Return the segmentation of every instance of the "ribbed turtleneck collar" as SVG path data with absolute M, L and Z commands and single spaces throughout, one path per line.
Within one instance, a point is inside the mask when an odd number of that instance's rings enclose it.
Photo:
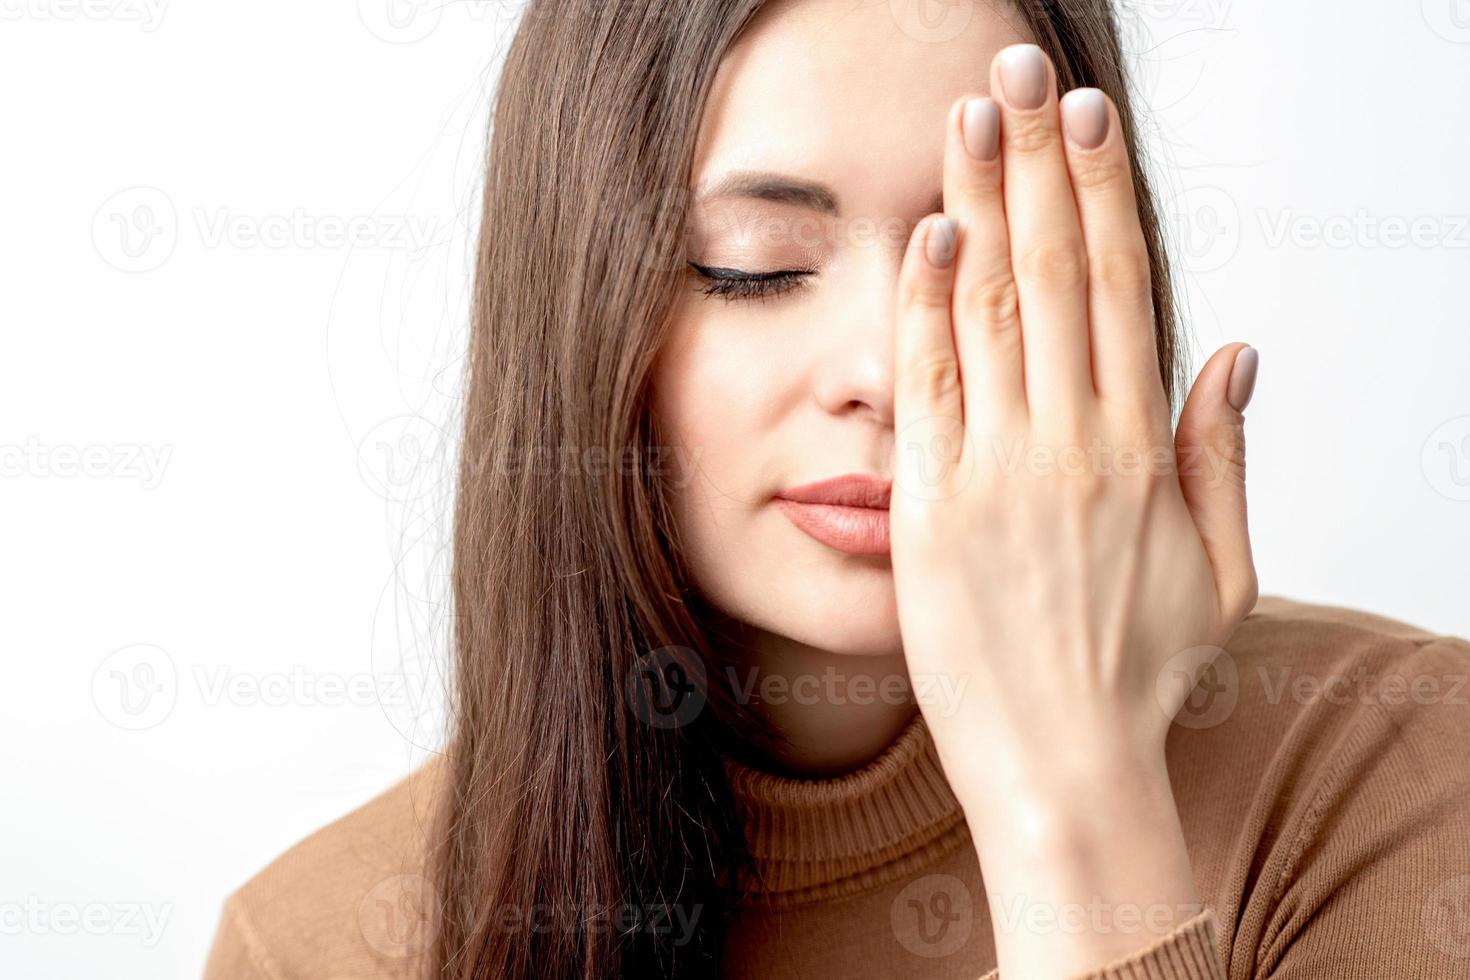
M 816 779 L 785 777 L 763 772 L 727 758 L 725 763 L 760 879 L 747 885 L 753 900 L 785 905 L 851 894 L 902 876 L 964 843 L 969 836 L 961 808 L 944 776 L 933 740 L 921 714 L 917 714 L 890 746 L 866 766 L 836 777 Z

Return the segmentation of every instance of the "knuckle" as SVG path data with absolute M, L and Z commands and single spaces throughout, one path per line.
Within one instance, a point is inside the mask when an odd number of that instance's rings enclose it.
M 981 200 L 997 196 L 1001 188 L 1000 173 L 994 162 L 984 162 L 969 160 L 966 166 L 959 168 L 959 173 L 953 177 L 959 196 L 964 199 Z M 967 223 L 961 217 L 960 222 L 962 226 Z
M 1105 154 L 1098 156 L 1085 156 L 1073 158 L 1071 168 L 1074 187 L 1084 191 L 1110 186 L 1125 181 L 1128 177 L 1128 168 L 1125 163 L 1118 155 Z
M 1041 115 L 1006 121 L 1012 124 L 1007 139 L 1007 145 L 1013 152 L 1027 156 L 1051 152 L 1060 152 L 1060 132 L 1055 124 Z
M 1218 450 L 1232 472 L 1236 473 L 1243 483 L 1245 473 L 1246 461 L 1245 428 L 1242 420 L 1227 420 L 1222 426 Z
M 1085 284 L 1087 272 L 1085 252 L 1080 242 L 1071 240 L 1051 240 L 1037 243 L 1022 253 L 1019 265 L 1019 273 L 1029 281 L 1048 288 L 1062 290 L 1077 288 Z
M 912 275 L 907 279 L 901 292 L 901 303 L 905 308 L 922 311 L 947 311 L 951 302 L 952 294 L 949 282 L 925 270 Z
M 1147 253 L 1141 249 L 1101 249 L 1091 258 L 1094 265 L 1090 273 L 1098 286 L 1111 291 L 1138 296 L 1147 295 L 1151 290 L 1151 269 Z
M 1009 332 L 1019 328 L 1018 295 L 1014 279 L 1009 274 L 971 282 L 963 287 L 959 303 L 961 314 L 972 322 L 978 322 L 996 332 Z
M 1109 483 L 1094 468 L 1083 465 L 1077 465 L 1065 476 L 1065 489 L 1074 506 L 1083 511 L 1089 511 L 1100 502 L 1111 488 Z
M 943 399 L 960 391 L 960 379 L 956 360 L 950 355 L 930 352 L 916 357 L 908 366 L 904 373 L 908 390 L 922 399 L 929 400 Z

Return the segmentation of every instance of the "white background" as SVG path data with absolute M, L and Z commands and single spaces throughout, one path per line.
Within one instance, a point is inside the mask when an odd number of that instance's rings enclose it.
M 173 3 L 166 0 L 0 0 L 0 547 L 5 669 L 0 694 L 0 974 L 8 978 L 150 978 L 198 975 L 225 895 L 300 837 L 372 797 L 421 761 L 438 732 L 450 446 L 490 94 L 517 3 Z M 1188 304 L 1196 364 L 1225 341 L 1248 340 L 1261 350 L 1260 382 L 1248 413 L 1250 516 L 1263 592 L 1380 611 L 1446 633 L 1470 636 L 1470 309 L 1470 199 L 1463 180 L 1470 153 L 1470 1 L 1326 4 L 1160 0 L 1127 6 L 1126 22 Z

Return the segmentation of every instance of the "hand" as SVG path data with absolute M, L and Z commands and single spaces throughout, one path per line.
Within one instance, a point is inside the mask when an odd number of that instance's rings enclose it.
M 1256 602 L 1257 586 L 1246 522 L 1242 407 L 1250 385 L 1230 380 L 1240 343 L 1217 350 L 1192 387 L 1175 437 L 1160 375 L 1148 258 L 1117 108 L 1097 89 L 1073 91 L 1059 104 L 1054 69 L 1032 44 L 1001 51 L 991 69 L 992 100 L 957 101 L 948 115 L 944 171 L 945 216 L 930 216 L 916 229 L 901 272 L 896 331 L 896 457 L 891 510 L 892 565 L 906 660 L 914 679 L 943 674 L 958 678 L 961 700 L 922 705 L 948 776 L 967 811 L 992 900 L 1008 888 L 1055 898 L 1098 890 L 1113 898 L 1192 901 L 1193 889 L 1162 757 L 1167 727 L 1193 685 L 1157 683 L 1166 668 L 1197 672 Z M 997 939 L 1002 968 L 1081 966 L 1127 949 L 1117 936 L 1064 953 Z

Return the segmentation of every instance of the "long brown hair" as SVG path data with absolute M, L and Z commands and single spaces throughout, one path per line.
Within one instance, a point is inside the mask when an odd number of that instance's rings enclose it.
M 691 653 L 695 661 L 661 660 L 691 671 L 714 661 L 716 643 L 682 561 L 668 498 L 675 488 L 648 406 L 648 380 L 685 267 L 683 206 L 705 99 L 722 55 L 761 6 L 761 0 L 530 0 L 509 50 L 493 108 L 477 263 L 454 538 L 454 687 L 444 784 L 428 871 L 438 914 L 426 970 L 436 980 L 698 976 L 717 972 L 722 931 L 751 865 L 722 764 L 722 738 L 762 736 L 710 684 L 707 709 L 674 725 L 649 723 L 643 669 L 658 650 Z M 1010 5 L 1054 60 L 1064 88 L 1093 84 L 1116 101 L 1135 168 L 1141 216 L 1152 262 L 1160 370 L 1172 407 L 1181 377 L 1170 279 L 1159 222 L 1140 160 L 1115 23 L 1105 0 L 1066 4 L 1021 0 Z

